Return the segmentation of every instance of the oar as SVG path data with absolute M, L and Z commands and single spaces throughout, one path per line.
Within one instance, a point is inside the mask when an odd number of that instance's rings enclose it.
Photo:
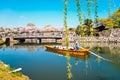
M 91 51 L 88 51 L 88 52 L 97 57 L 103 59 L 101 60 L 105 60 L 109 62 L 113 62 L 112 61 L 103 57 L 98 55 Z M 84 49 L 86 48 L 84 48 L 80 46 L 80 48 Z

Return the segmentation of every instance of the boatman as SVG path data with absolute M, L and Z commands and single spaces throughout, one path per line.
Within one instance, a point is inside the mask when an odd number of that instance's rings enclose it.
M 75 50 L 79 50 L 79 45 L 78 41 L 76 41 L 75 46 Z

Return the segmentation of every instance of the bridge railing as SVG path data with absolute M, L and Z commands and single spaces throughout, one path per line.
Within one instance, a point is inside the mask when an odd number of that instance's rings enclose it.
M 40 38 L 45 37 L 58 38 L 62 38 L 62 35 L 38 35 L 40 34 L 32 35 L 27 35 L 29 34 L 25 35 L 19 35 L 21 34 L 17 35 L 13 35 L 13 38 L 38 38 L 42 37 Z

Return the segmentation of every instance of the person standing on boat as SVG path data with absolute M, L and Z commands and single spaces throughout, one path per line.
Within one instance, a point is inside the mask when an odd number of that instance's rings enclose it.
M 79 50 L 79 45 L 78 41 L 76 41 L 75 46 L 75 50 Z

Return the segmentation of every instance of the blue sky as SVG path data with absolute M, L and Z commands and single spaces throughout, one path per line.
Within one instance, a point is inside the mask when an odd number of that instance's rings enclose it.
M 63 15 L 64 17 L 63 10 L 64 6 L 63 1 L 65 0 L 0 0 L 0 27 L 15 27 L 26 26 L 27 23 L 33 23 L 38 27 L 42 27 L 48 25 L 52 25 L 58 27 L 63 27 Z M 79 24 L 78 22 L 78 18 L 76 9 L 75 0 L 69 0 L 68 17 L 68 26 L 71 27 L 75 27 Z M 107 17 L 108 15 L 108 6 L 107 8 L 108 3 L 106 2 L 109 0 L 98 0 L 98 15 L 100 18 L 103 17 Z M 111 0 L 111 13 L 113 13 L 119 6 L 120 8 L 120 0 Z M 87 19 L 87 10 L 86 5 L 87 7 L 86 0 L 81 0 L 82 10 L 82 11 L 86 16 Z M 91 11 L 92 11 L 91 15 L 92 17 L 90 18 L 94 18 L 94 10 L 92 6 Z

